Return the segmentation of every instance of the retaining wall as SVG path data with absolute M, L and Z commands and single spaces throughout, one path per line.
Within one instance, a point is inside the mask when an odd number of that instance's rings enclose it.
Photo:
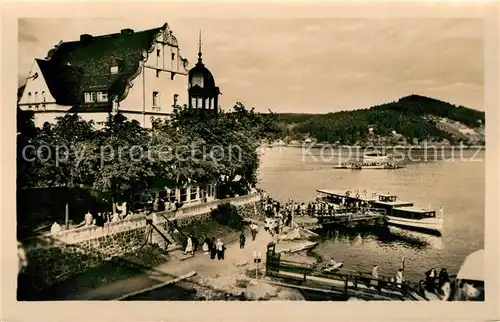
M 141 215 L 132 215 L 131 217 L 121 221 L 107 224 L 103 227 L 92 226 L 63 231 L 55 235 L 47 234 L 33 238 L 22 240 L 28 260 L 27 276 L 37 288 L 41 288 L 64 280 L 89 268 L 97 266 L 103 261 L 111 258 L 135 251 L 147 242 L 158 242 L 158 237 L 153 232 L 153 238 L 147 240 L 149 228 L 146 217 Z M 256 193 L 244 196 L 209 202 L 180 209 L 176 212 L 166 212 L 162 214 L 171 220 L 176 220 L 180 228 L 196 221 L 203 220 L 210 216 L 211 210 L 222 204 L 229 203 L 237 207 L 242 216 L 248 218 L 260 218 L 263 214 L 261 200 L 261 195 Z M 156 226 L 167 231 L 167 220 L 156 214 L 153 219 Z

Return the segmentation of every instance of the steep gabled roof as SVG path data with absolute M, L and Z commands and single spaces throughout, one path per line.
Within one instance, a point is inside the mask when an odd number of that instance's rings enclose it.
M 74 105 L 80 103 L 80 95 L 82 87 L 82 81 L 83 71 L 76 67 L 63 64 L 55 64 L 50 61 L 39 59 L 35 59 L 41 71 L 51 94 L 55 99 L 57 104 L 64 105 Z
M 51 51 L 49 60 L 37 60 L 50 91 L 58 104 L 69 105 L 76 107 L 81 104 L 83 91 L 107 91 L 109 95 L 109 101 L 116 96 L 121 100 L 126 96 L 130 81 L 140 73 L 140 61 L 154 49 L 155 36 L 162 30 L 167 30 L 168 27 L 166 23 L 162 27 L 136 32 L 126 28 L 120 33 L 98 36 L 82 35 L 80 41 L 62 42 L 55 49 Z M 118 65 L 118 73 L 111 74 L 110 69 L 111 65 Z M 112 103 L 95 103 L 99 105 L 105 105 L 110 108 Z

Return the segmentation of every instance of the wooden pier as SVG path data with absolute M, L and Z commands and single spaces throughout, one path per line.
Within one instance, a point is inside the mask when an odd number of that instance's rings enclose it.
M 283 286 L 300 289 L 307 291 L 323 293 L 329 298 L 333 300 L 346 300 L 352 297 L 368 300 L 388 300 L 411 301 L 427 301 L 419 292 L 417 285 L 407 283 L 399 284 L 392 282 L 390 278 L 381 276 L 377 279 L 373 278 L 370 273 L 356 272 L 343 269 L 328 273 L 315 270 L 313 266 L 301 263 L 283 260 L 280 258 L 280 254 L 275 251 L 275 244 L 269 243 L 266 254 L 266 276 L 281 280 L 281 282 L 269 281 L 269 283 L 279 284 Z

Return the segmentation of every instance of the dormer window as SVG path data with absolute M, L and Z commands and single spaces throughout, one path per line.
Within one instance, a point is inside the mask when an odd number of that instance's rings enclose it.
M 105 92 L 98 92 L 97 94 L 97 98 L 99 102 L 107 102 L 108 100 L 108 94 Z

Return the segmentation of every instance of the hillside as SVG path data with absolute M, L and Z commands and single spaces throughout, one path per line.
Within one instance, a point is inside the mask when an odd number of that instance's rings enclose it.
M 446 102 L 418 95 L 412 95 L 402 98 L 397 101 L 383 104 L 360 110 L 338 112 L 318 115 L 310 114 L 279 114 L 281 132 L 280 137 L 286 140 L 302 140 L 308 137 L 315 139 L 319 142 L 326 142 L 344 144 L 411 144 L 417 141 L 442 142 L 457 144 L 461 141 L 468 144 L 484 144 L 484 135 L 485 113 L 461 106 L 456 106 Z

